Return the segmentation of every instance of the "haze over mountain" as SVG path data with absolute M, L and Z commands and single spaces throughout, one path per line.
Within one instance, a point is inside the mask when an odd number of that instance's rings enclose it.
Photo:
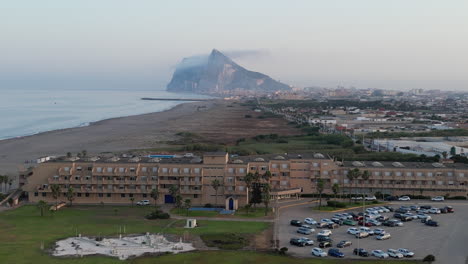
M 274 80 L 268 76 L 264 74 L 247 70 L 233 61 L 228 57 L 214 48 L 209 56 L 195 56 L 183 59 L 176 69 L 170 82 L 167 86 L 167 91 L 178 92 L 188 92 L 210 94 L 230 94 L 234 93 L 265 92 L 271 92 L 283 90 L 291 90 L 290 86 Z

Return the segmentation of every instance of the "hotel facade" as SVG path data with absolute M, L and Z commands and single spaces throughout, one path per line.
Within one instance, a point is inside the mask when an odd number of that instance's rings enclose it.
M 394 195 L 414 194 L 431 196 L 440 195 L 467 196 L 468 164 L 405 162 L 377 162 L 369 161 L 339 162 L 319 154 L 267 155 L 230 158 L 229 153 L 221 153 L 206 153 L 201 157 L 143 158 L 137 157 L 123 158 L 115 157 L 105 158 L 101 157 L 81 158 L 57 158 L 39 164 L 23 178 L 24 184 L 23 189 L 32 203 L 41 200 L 49 202 L 55 201 L 52 195 L 51 185 L 59 185 L 61 192 L 57 200 L 67 202 L 66 194 L 69 187 L 73 187 L 75 195 L 72 203 L 83 204 L 128 204 L 132 201 L 147 200 L 154 202 L 150 195 L 153 189 L 157 189 L 159 193 L 158 204 L 173 203 L 175 198 L 170 195 L 169 188 L 173 185 L 177 186 L 183 199 L 191 199 L 193 205 L 216 204 L 234 210 L 248 202 L 248 191 L 244 180 L 245 174 L 258 172 L 262 176 L 269 170 L 271 174 L 269 182 L 272 189 L 271 194 L 272 199 L 296 196 L 301 194 L 316 193 L 316 184 L 318 179 L 322 179 L 325 184 L 324 193 L 332 193 L 332 185 L 336 183 L 340 185 L 340 193 L 371 194 L 378 192 Z M 360 178 L 350 181 L 346 175 L 356 167 L 361 172 L 368 170 L 370 176 L 367 180 Z M 217 195 L 211 184 L 216 178 L 222 185 L 218 190 Z

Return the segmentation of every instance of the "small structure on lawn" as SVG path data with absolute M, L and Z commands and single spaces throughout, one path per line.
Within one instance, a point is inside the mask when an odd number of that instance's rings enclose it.
M 196 219 L 187 219 L 186 223 L 185 228 L 193 228 L 197 227 L 197 223 Z

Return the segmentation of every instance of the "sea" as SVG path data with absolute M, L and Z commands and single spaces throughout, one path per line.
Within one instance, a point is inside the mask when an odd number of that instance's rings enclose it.
M 112 118 L 164 111 L 174 107 L 185 101 L 154 101 L 140 100 L 144 97 L 163 98 L 209 98 L 209 97 L 195 94 L 171 93 L 164 90 L 113 89 L 61 89 L 53 88 L 11 89 L 0 88 L 0 140 L 31 135 L 48 131 L 67 128 L 86 126 L 93 122 Z

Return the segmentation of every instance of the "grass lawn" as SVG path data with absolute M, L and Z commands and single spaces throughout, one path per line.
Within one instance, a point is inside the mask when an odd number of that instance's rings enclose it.
M 251 208 L 247 214 L 247 212 L 245 208 L 241 208 L 235 211 L 237 212 L 233 215 L 236 217 L 254 218 L 261 217 L 265 217 L 265 208 Z M 270 215 L 271 215 L 272 210 L 269 208 L 267 216 Z
M 187 253 L 175 255 L 168 255 L 159 257 L 156 263 L 155 258 L 146 258 L 146 257 L 135 259 L 131 264 L 151 264 L 155 263 L 162 264 L 180 264 L 184 263 L 197 264 L 217 264 L 221 263 L 225 264 L 254 263 L 283 264 L 354 264 L 370 264 L 374 263 L 383 264 L 396 263 L 400 264 L 421 263 L 421 262 L 406 260 L 400 260 L 396 262 L 393 260 L 377 260 L 373 259 L 365 260 L 343 260 L 328 258 L 321 259 L 313 258 L 302 259 L 263 253 L 243 251 L 212 251 L 208 252 L 201 252 Z
M 170 210 L 170 213 L 173 214 L 182 216 L 195 217 L 214 217 L 219 216 L 219 213 L 215 211 L 188 211 L 188 215 L 187 216 L 187 211 L 186 209 L 182 209 L 174 208 Z
M 177 234 L 188 232 L 199 235 L 206 234 L 221 234 L 225 233 L 254 234 L 262 231 L 268 227 L 270 223 L 254 222 L 208 221 L 197 221 L 200 227 L 189 231 L 183 228 L 185 221 L 172 219 L 160 220 L 147 220 L 143 217 L 154 208 L 149 207 L 97 206 L 77 206 L 60 210 L 52 215 L 48 213 L 44 217 L 40 217 L 39 210 L 34 206 L 25 206 L 0 213 L 0 263 L 31 264 L 50 264 L 75 263 L 86 264 L 97 263 L 101 264 L 114 263 L 130 263 L 134 261 L 120 261 L 114 258 L 97 256 L 80 258 L 60 258 L 52 257 L 40 249 L 42 242 L 46 249 L 51 247 L 55 241 L 61 239 L 75 235 L 77 231 L 84 236 L 111 235 L 118 235 L 121 226 L 125 226 L 126 233 L 162 232 Z M 170 228 L 165 228 L 169 223 L 173 223 Z
M 245 208 L 241 208 L 237 210 L 236 211 L 234 215 L 220 215 L 219 213 L 212 211 L 189 211 L 189 217 L 212 217 L 233 218 L 258 218 L 265 217 L 265 209 L 263 208 L 251 208 L 248 213 L 246 212 Z M 185 209 L 180 209 L 174 208 L 169 211 L 171 212 L 169 213 L 182 216 L 187 216 L 187 210 Z M 271 207 L 268 211 L 268 215 L 271 215 Z

